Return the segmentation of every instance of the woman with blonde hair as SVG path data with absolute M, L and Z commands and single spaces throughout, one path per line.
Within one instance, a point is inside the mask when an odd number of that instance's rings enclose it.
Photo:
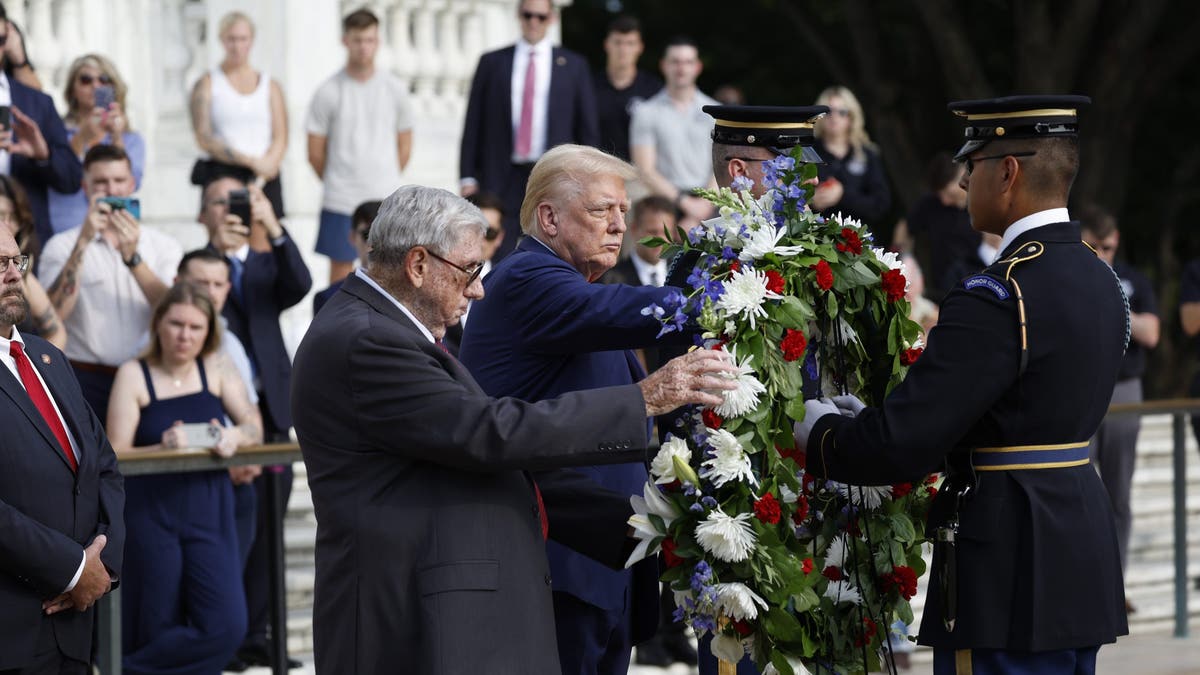
M 191 93 L 191 114 L 196 143 L 207 156 L 196 163 L 192 175 L 193 184 L 204 186 L 220 175 L 235 175 L 247 182 L 261 179 L 263 192 L 271 202 L 277 218 L 285 216 L 279 172 L 288 144 L 288 126 L 284 96 L 280 85 L 265 72 L 254 69 L 249 60 L 255 37 L 255 25 L 245 13 L 234 11 L 225 15 L 219 22 L 219 37 L 224 50 L 224 59 L 196 82 Z
M 866 131 L 862 106 L 850 90 L 842 86 L 832 86 L 821 92 L 815 104 L 830 107 L 830 113 L 817 122 L 814 131 L 817 140 L 814 146 L 826 163 L 818 165 L 818 176 L 820 180 L 811 202 L 814 209 L 826 214 L 841 213 L 855 218 L 870 226 L 878 226 L 892 204 L 890 191 L 877 148 Z
M 123 148 L 129 157 L 136 184 L 140 186 L 145 164 L 145 140 L 131 129 L 125 112 L 127 87 L 112 61 L 100 54 L 90 53 L 77 58 L 70 66 L 63 95 L 68 107 L 64 120 L 70 145 L 78 157 L 82 158 L 92 146 L 105 144 Z M 49 189 L 48 201 L 51 224 L 55 233 L 81 225 L 90 206 L 81 188 L 71 193 L 62 193 Z

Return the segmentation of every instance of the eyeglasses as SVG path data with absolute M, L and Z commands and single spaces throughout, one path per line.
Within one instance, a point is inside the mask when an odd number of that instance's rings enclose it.
M 1036 151 L 1027 151 L 1023 152 L 1008 153 L 996 155 L 972 158 L 968 157 L 963 160 L 966 168 L 966 173 L 968 176 L 973 173 L 974 163 L 988 160 L 1003 159 L 1007 157 L 1026 157 L 1036 155 Z
M 724 157 L 723 161 L 726 162 L 736 159 L 746 162 L 766 162 L 771 161 L 775 158 L 756 158 L 728 155 Z
M 519 15 L 524 21 L 532 21 L 545 22 L 549 20 L 551 15 L 548 13 L 540 13 L 522 10 Z
M 82 74 L 77 77 L 77 83 L 86 86 L 90 86 L 98 79 L 99 83 L 103 85 L 109 85 L 112 83 L 112 79 L 107 75 L 102 74 L 95 78 L 89 74 Z
M 430 256 L 468 275 L 466 286 L 470 286 L 481 274 L 484 268 L 484 263 L 480 262 L 469 268 L 461 266 L 437 254 L 430 250 L 426 249 Z
M 7 272 L 11 263 L 16 265 L 17 270 L 22 274 L 26 272 L 30 263 L 31 257 L 27 255 L 20 255 L 8 257 L 0 257 L 0 274 Z
M 499 237 L 502 232 L 502 228 L 492 228 L 488 227 L 485 233 L 485 241 L 493 241 Z

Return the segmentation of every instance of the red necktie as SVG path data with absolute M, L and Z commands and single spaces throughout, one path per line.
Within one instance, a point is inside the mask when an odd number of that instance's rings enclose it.
M 528 57 L 528 64 L 526 69 L 519 123 L 516 140 L 515 153 L 518 159 L 523 160 L 531 159 L 532 149 L 532 133 L 534 98 L 536 51 L 530 50 Z
M 531 478 L 533 485 L 537 502 L 542 533 L 544 539 L 548 539 L 549 526 L 548 519 L 545 509 L 542 495 L 535 481 Z
M 56 412 L 49 396 L 24 352 L 20 341 L 11 341 L 10 353 L 16 363 L 18 372 L 21 380 L 32 401 L 42 416 L 55 437 L 58 441 L 73 472 L 78 470 L 77 461 L 72 450 L 66 431 L 61 420 Z

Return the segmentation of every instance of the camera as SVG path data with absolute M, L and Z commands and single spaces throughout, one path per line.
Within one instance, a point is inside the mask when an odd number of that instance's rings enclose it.
M 106 111 L 108 110 L 110 105 L 115 101 L 115 97 L 113 87 L 109 85 L 96 86 L 94 93 L 94 107 L 99 107 Z
M 227 202 L 228 213 L 240 218 L 243 225 L 251 226 L 251 217 L 250 198 L 248 190 L 244 189 L 233 190 L 228 193 Z

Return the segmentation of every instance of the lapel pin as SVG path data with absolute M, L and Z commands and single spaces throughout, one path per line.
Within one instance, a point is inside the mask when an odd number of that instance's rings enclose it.
M 51 364 L 51 357 L 47 354 L 42 354 L 41 358 L 44 364 L 49 365 Z
M 560 55 L 556 59 L 555 63 L 559 66 L 565 66 L 567 62 L 566 58 L 565 57 Z

